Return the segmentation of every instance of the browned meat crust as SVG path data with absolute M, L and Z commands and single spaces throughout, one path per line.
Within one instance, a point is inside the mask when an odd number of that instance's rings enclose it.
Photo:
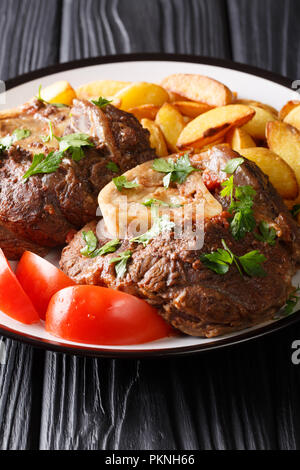
M 223 215 L 205 222 L 205 241 L 202 250 L 189 251 L 185 240 L 177 240 L 172 237 L 166 241 L 160 236 L 154 239 L 145 247 L 125 241 L 115 253 L 91 259 L 80 255 L 80 250 L 84 245 L 81 231 L 76 235 L 70 245 L 64 249 L 61 260 L 61 267 L 76 283 L 101 285 L 121 290 L 143 298 L 160 309 L 161 315 L 176 328 L 190 335 L 212 337 L 259 323 L 271 317 L 286 301 L 291 290 L 291 279 L 296 269 L 296 264 L 299 260 L 299 230 L 279 196 L 269 182 L 267 178 L 253 162 L 246 161 L 236 172 L 235 181 L 238 185 L 251 184 L 257 191 L 255 202 L 255 216 L 257 221 L 264 220 L 274 224 L 278 235 L 275 247 L 257 240 L 251 232 L 241 241 L 234 240 Z M 259 250 L 267 259 L 263 266 L 268 275 L 263 278 L 243 276 L 243 279 L 233 266 L 226 275 L 218 275 L 203 265 L 199 258 L 200 254 L 210 252 L 222 247 L 221 242 L 222 237 L 236 255 L 240 256 L 251 250 Z M 227 160 L 237 155 L 226 147 L 220 146 L 200 158 L 194 156 L 194 164 L 209 171 L 219 173 Z M 116 278 L 114 267 L 109 260 L 128 248 L 133 252 L 125 277 L 121 279 Z M 92 222 L 83 229 L 96 231 L 96 222 Z M 227 203 L 220 197 L 225 211 Z M 99 246 L 104 244 L 107 240 L 100 240 Z

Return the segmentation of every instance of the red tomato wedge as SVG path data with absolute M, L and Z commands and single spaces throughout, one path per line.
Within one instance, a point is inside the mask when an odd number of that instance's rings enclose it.
M 22 256 L 17 268 L 16 275 L 25 292 L 31 300 L 41 319 L 45 320 L 46 313 L 51 297 L 58 291 L 67 287 L 75 285 L 75 283 L 59 269 L 46 260 L 31 252 L 26 251 Z
M 53 296 L 48 307 L 45 326 L 47 331 L 56 336 L 69 340 L 93 344 L 118 345 L 140 344 L 168 336 L 172 333 L 172 328 L 158 315 L 157 310 L 152 307 L 145 301 L 125 293 L 107 288 L 95 286 L 77 286 L 64 289 Z
M 2 250 L 0 248 L 0 310 L 7 315 L 14 319 L 26 324 L 31 324 L 39 322 L 40 318 L 31 301 L 23 289 L 11 268 Z

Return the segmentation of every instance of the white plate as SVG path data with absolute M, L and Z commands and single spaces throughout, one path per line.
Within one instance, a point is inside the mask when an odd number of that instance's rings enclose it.
M 111 79 L 127 81 L 141 81 L 158 82 L 164 77 L 172 73 L 198 73 L 212 77 L 223 82 L 232 90 L 238 92 L 239 97 L 262 101 L 279 109 L 289 100 L 299 99 L 298 93 L 290 88 L 290 82 L 285 78 L 245 66 L 213 59 L 164 55 L 162 60 L 154 60 L 157 56 L 144 55 L 138 56 L 111 57 L 99 59 L 91 59 L 69 64 L 65 64 L 29 74 L 7 82 L 9 89 L 6 93 L 5 104 L 0 105 L 0 109 L 10 108 L 23 103 L 36 94 L 40 83 L 43 87 L 60 79 L 68 80 L 75 87 L 87 82 L 98 79 Z M 0 333 L 4 335 L 50 349 L 87 355 L 119 357 L 130 356 L 161 356 L 197 352 L 227 346 L 254 338 L 279 329 L 300 319 L 300 314 L 296 314 L 287 318 L 268 322 L 258 326 L 212 339 L 208 339 L 186 336 L 175 338 L 168 338 L 153 342 L 140 345 L 120 346 L 103 346 L 78 343 L 59 339 L 47 333 L 42 325 L 24 325 L 12 319 L 0 312 Z M 295 286 L 300 282 L 300 271 L 294 279 Z

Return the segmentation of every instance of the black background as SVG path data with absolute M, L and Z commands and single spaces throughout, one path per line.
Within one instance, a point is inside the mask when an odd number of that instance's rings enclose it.
M 7 339 L 7 364 L 0 367 L 0 449 L 267 449 L 295 449 L 300 447 L 300 367 L 291 364 L 291 342 L 300 338 L 300 324 L 273 335 L 226 350 L 185 358 L 166 360 L 113 360 L 82 358 L 38 350 Z M 0 79 L 5 79 L 49 65 L 76 59 L 126 52 L 169 52 L 198 54 L 231 59 L 254 65 L 289 76 L 293 80 L 300 79 L 300 0 L 0 0 Z

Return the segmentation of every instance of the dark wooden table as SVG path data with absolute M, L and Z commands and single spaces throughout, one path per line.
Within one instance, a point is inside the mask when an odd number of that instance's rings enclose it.
M 292 341 L 300 338 L 300 324 L 251 343 L 208 354 L 169 360 L 102 360 L 82 358 L 37 350 L 17 342 L 5 339 L 7 364 L 0 366 L 0 449 L 268 449 L 300 449 L 300 367 L 291 363 Z M 281 73 L 293 79 L 300 79 L 300 0 L 41 0 L 0 0 L 0 79 L 5 79 L 52 64 L 87 57 L 130 52 L 167 52 L 188 53 L 226 58 L 251 64 Z

